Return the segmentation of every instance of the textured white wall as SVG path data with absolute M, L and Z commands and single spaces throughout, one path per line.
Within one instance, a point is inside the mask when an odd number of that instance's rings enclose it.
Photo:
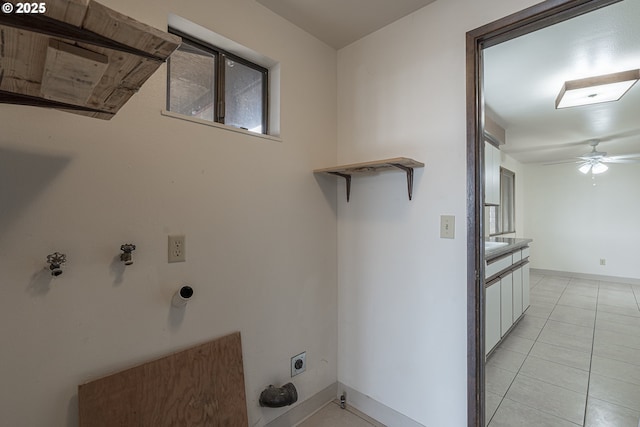
M 640 265 L 638 261 L 637 241 L 640 237 L 640 228 L 637 223 L 640 210 L 640 164 L 612 164 L 607 172 L 596 176 L 580 174 L 575 164 L 549 166 L 526 165 L 526 204 L 525 225 L 527 236 L 534 239 L 531 251 L 532 268 L 640 279 Z M 600 266 L 600 259 L 606 259 L 606 266 Z
M 466 312 L 466 165 L 465 32 L 532 5 L 534 1 L 493 1 L 455 0 L 436 2 L 339 51 L 338 56 L 338 157 L 341 164 L 407 155 L 424 162 L 425 168 L 416 170 L 413 202 L 408 201 L 404 173 L 394 172 L 353 179 L 351 202 L 347 204 L 342 195 L 344 184 L 339 184 L 338 201 L 339 311 L 339 381 L 427 426 L 466 426 L 467 385 Z M 439 221 L 442 214 L 456 215 L 456 239 L 439 239 Z
M 310 171 L 336 162 L 336 52 L 251 0 L 143 1 L 103 0 L 105 5 L 164 30 L 169 12 L 182 16 L 281 62 L 281 143 L 161 116 L 165 103 L 166 71 L 164 65 L 110 122 L 45 109 L 0 105 L 0 321 L 1 353 L 0 425 L 20 427 L 77 426 L 77 384 L 237 330 L 242 332 L 246 387 L 250 425 L 263 425 L 286 410 L 260 409 L 256 400 L 264 386 L 290 381 L 290 357 L 306 349 L 308 370 L 294 380 L 302 401 L 337 381 L 337 323 L 336 192 L 334 180 L 318 181 Z M 187 234 L 187 263 L 167 264 L 167 234 Z M 169 309 L 172 294 L 183 281 L 192 284 L 196 293 L 182 317 Z M 56 250 L 68 254 L 65 273 L 53 281 L 44 269 L 46 255 Z M 133 265 L 125 269 L 117 259 L 121 243 L 136 242 Z

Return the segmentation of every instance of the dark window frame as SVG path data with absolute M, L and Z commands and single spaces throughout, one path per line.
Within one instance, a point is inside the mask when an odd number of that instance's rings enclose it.
M 494 206 L 488 206 L 489 210 L 489 220 L 495 222 L 489 226 L 490 230 L 495 229 L 495 233 L 490 233 L 490 237 L 508 234 L 512 234 L 516 232 L 515 215 L 515 172 L 512 171 L 503 167 L 500 167 L 500 205 Z M 505 177 L 511 180 L 511 192 L 509 201 L 505 200 L 504 196 L 506 191 L 504 187 L 505 183 Z M 509 227 L 505 227 L 505 222 L 511 226 Z M 509 217 L 507 221 L 505 221 L 505 216 Z
M 214 118 L 213 122 L 217 123 L 224 124 L 225 114 L 225 71 L 226 59 L 236 62 L 259 72 L 262 74 L 262 89 L 261 93 L 262 97 L 262 134 L 269 135 L 269 70 L 244 58 L 238 56 L 194 37 L 179 30 L 169 27 L 168 32 L 182 38 L 184 42 L 197 48 L 212 54 L 215 59 L 214 88 Z M 167 85 L 166 110 L 171 111 L 170 101 L 171 99 L 171 56 L 167 62 Z M 246 128 L 239 128 L 246 130 Z

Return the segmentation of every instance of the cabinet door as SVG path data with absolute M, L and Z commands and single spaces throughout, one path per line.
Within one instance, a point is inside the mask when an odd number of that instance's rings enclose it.
M 528 262 L 522 266 L 522 292 L 523 308 L 523 312 L 529 307 L 530 303 L 530 265 Z
M 501 302 L 501 297 L 500 281 L 499 279 L 485 288 L 485 355 L 489 353 L 501 338 L 501 322 L 500 318 Z
M 513 282 L 513 323 L 522 315 L 523 311 L 523 286 L 522 274 L 523 270 L 521 266 L 520 268 L 514 270 L 512 274 Z
M 506 275 L 501 277 L 500 283 L 501 295 L 501 336 L 504 336 L 513 324 L 513 277 L 512 272 Z

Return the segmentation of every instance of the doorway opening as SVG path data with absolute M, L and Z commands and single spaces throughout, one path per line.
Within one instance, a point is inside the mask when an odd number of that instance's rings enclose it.
M 485 381 L 484 368 L 485 355 L 484 336 L 484 248 L 483 244 L 484 228 L 484 208 L 483 204 L 484 192 L 484 135 L 483 49 L 512 39 L 615 3 L 621 0 L 549 0 L 474 30 L 467 33 L 466 49 L 467 121 L 467 210 L 468 214 L 467 227 L 467 288 L 468 300 L 467 307 L 468 326 L 467 330 L 468 342 L 468 427 L 484 427 L 485 414 L 484 407 L 485 395 L 484 385 Z

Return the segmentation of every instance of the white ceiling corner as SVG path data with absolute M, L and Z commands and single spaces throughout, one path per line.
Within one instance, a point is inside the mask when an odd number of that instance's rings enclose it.
M 435 1 L 436 0 L 255 0 L 259 3 L 336 49 L 340 49 L 371 33 Z
M 555 99 L 564 81 L 640 67 L 640 0 L 626 0 L 615 4 L 495 46 L 485 50 L 485 98 L 489 114 L 506 129 L 507 144 L 500 148 L 523 163 L 553 161 L 579 155 L 589 150 L 588 141 L 595 138 L 602 140 L 602 148 L 613 154 L 640 153 L 640 127 L 637 120 L 637 113 L 640 109 L 640 82 L 621 101 L 562 110 L 555 110 Z M 431 3 L 436 0 L 255 0 L 259 3 L 336 49 L 340 49 Z

